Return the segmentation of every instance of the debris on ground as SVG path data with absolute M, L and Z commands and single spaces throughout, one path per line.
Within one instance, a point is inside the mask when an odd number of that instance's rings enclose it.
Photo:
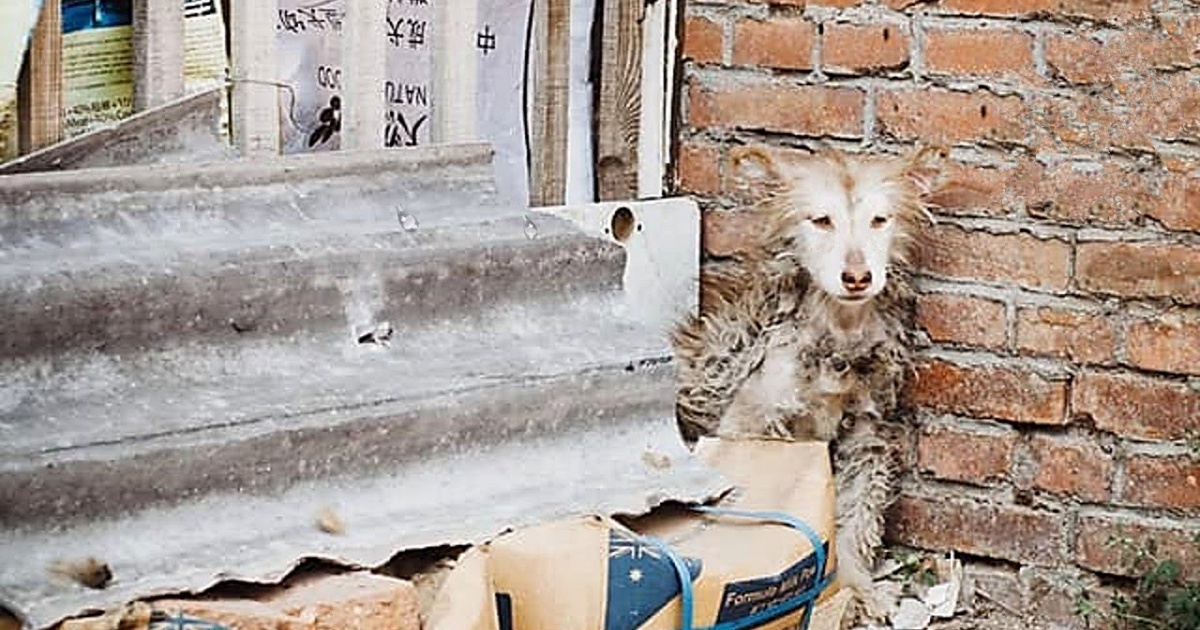
M 324 506 L 318 513 L 316 517 L 316 525 L 319 530 L 325 533 L 333 535 L 341 535 L 345 533 L 345 524 L 331 506 Z
M 875 574 L 875 586 L 880 597 L 892 602 L 889 626 L 864 626 L 873 630 L 888 628 L 895 630 L 923 630 L 936 626 L 939 621 L 950 620 L 967 611 L 963 608 L 964 574 L 961 562 L 952 556 L 942 557 L 893 550 Z
M 302 577 L 282 586 L 259 591 L 253 595 L 216 597 L 159 599 L 147 602 L 135 602 L 112 609 L 100 615 L 65 620 L 58 630 L 171 630 L 184 627 L 220 628 L 242 630 L 318 630 L 330 628 L 356 628 L 364 630 L 420 630 L 418 591 L 411 582 L 360 571 L 337 574 L 315 574 Z
M 106 588 L 113 579 L 113 574 L 108 564 L 94 557 L 88 557 L 83 559 L 61 560 L 54 562 L 49 569 L 50 573 L 60 579 L 77 583 L 88 588 L 98 590 Z

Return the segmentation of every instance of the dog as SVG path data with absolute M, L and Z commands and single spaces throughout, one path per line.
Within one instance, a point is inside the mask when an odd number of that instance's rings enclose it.
M 706 434 L 727 438 L 775 438 L 831 442 L 837 494 L 837 553 L 839 580 L 854 595 L 850 620 L 883 618 L 886 604 L 873 590 L 871 571 L 882 541 L 883 513 L 894 497 L 897 467 L 882 425 L 894 415 L 910 365 L 914 338 L 913 299 L 908 272 L 921 222 L 933 219 L 924 202 L 938 184 L 943 153 L 927 147 L 903 157 L 861 157 L 832 152 L 784 161 L 758 149 L 744 149 L 732 155 L 735 164 L 760 173 L 767 193 L 749 212 L 761 228 L 754 248 L 740 261 L 702 277 L 699 314 L 680 324 L 672 338 L 679 369 L 677 413 L 681 431 L 688 442 Z

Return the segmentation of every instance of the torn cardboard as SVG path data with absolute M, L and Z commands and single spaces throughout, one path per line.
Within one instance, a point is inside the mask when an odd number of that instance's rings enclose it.
M 847 600 L 834 583 L 834 488 L 825 443 L 704 440 L 698 445 L 697 456 L 736 483 L 736 490 L 720 504 L 721 514 L 686 508 L 660 510 L 627 526 L 605 517 L 586 517 L 554 522 L 512 532 L 468 551 L 449 575 L 433 607 L 427 627 L 432 630 L 549 630 L 563 627 L 614 630 L 657 630 L 710 627 L 779 630 L 786 628 L 838 629 Z M 771 518 L 747 517 L 746 513 L 783 513 L 806 524 L 821 543 L 819 551 L 804 532 Z M 690 623 L 684 619 L 681 586 L 684 572 L 690 581 L 692 604 Z

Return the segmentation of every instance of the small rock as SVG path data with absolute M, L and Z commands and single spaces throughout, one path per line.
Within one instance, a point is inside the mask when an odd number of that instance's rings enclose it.
M 900 601 L 898 609 L 892 619 L 892 629 L 897 630 L 923 630 L 928 627 L 932 620 L 932 615 L 928 606 L 919 600 L 912 598 L 905 598 Z
M 904 594 L 904 585 L 897 581 L 886 580 L 873 583 L 878 600 L 884 608 L 884 611 L 889 617 L 894 614 L 897 609 L 899 601 Z
M 643 452 L 642 457 L 643 462 L 649 467 L 658 470 L 662 470 L 669 469 L 673 465 L 669 456 L 651 449 L 648 449 Z
M 113 578 L 113 573 L 108 564 L 94 557 L 89 557 L 81 560 L 59 560 L 52 564 L 49 570 L 53 575 L 66 580 L 72 581 L 88 588 L 97 590 L 106 588 L 111 582 Z
M 958 592 L 958 584 L 954 582 L 947 582 L 931 587 L 924 597 L 924 603 L 930 607 L 932 616 L 939 618 L 948 618 L 953 617 L 957 606 Z
M 334 510 L 329 506 L 324 506 L 318 513 L 316 517 L 316 526 L 321 531 L 333 535 L 341 535 L 345 533 L 345 526 L 343 522 Z

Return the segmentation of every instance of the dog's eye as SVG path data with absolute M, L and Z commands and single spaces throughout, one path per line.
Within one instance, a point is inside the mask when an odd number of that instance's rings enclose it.
M 878 229 L 882 228 L 887 225 L 889 221 L 889 217 L 881 216 L 874 216 L 871 221 L 871 227 Z
M 811 223 L 815 226 L 823 230 L 829 230 L 833 228 L 833 223 L 831 218 L 826 215 L 811 218 Z

